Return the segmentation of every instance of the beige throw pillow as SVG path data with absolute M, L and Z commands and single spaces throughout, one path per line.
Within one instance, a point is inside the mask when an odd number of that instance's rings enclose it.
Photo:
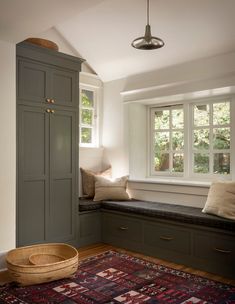
M 107 179 L 103 177 L 97 176 L 95 176 L 95 194 L 94 201 L 109 200 L 128 200 L 130 199 L 128 193 L 126 192 L 126 188 L 128 177 L 129 176 L 123 176 L 125 177 L 118 178 L 113 181 Z
M 213 182 L 211 186 L 209 191 L 207 200 L 204 208 L 202 211 L 203 213 L 207 213 L 234 220 L 235 220 L 235 182 Z
M 109 168 L 101 172 L 94 172 L 90 170 L 86 170 L 82 168 L 79 169 L 81 170 L 82 184 L 83 196 L 87 198 L 93 198 L 95 194 L 95 176 L 101 176 L 109 178 L 111 178 L 112 172 L 112 170 L 110 166 Z

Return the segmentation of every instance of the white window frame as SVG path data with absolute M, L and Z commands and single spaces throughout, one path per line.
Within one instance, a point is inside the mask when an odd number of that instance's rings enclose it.
M 182 177 L 183 173 L 179 172 L 163 171 L 157 171 L 153 170 L 154 166 L 154 134 L 157 132 L 169 132 L 170 136 L 169 140 L 170 146 L 168 151 L 165 152 L 169 153 L 169 170 L 172 170 L 173 166 L 173 158 L 170 156 L 174 153 L 181 153 L 185 154 L 185 148 L 179 151 L 176 151 L 172 149 L 172 132 L 175 131 L 182 131 L 185 133 L 185 129 L 173 129 L 172 126 L 172 118 L 171 111 L 174 109 L 181 109 L 185 110 L 182 104 L 177 104 L 179 105 L 171 105 L 159 107 L 156 106 L 151 108 L 150 112 L 151 118 L 150 117 L 151 124 L 150 128 L 151 132 L 150 145 L 150 154 L 151 152 L 150 161 L 151 166 L 150 168 L 151 176 L 156 176 L 160 175 L 167 176 L 175 176 Z M 154 125 L 154 118 L 156 109 L 158 111 L 169 110 L 170 114 L 169 129 L 161 129 L 157 130 L 153 127 Z M 184 116 L 184 121 L 185 119 L 185 114 Z M 185 138 L 185 134 L 184 135 Z
M 88 85 L 81 84 L 80 87 L 80 98 L 79 117 L 79 146 L 82 147 L 98 147 L 99 145 L 99 121 L 98 116 L 99 118 L 98 107 L 98 89 Z M 85 90 L 93 92 L 93 107 L 86 107 L 82 106 L 82 91 Z M 92 126 L 90 126 L 83 124 L 82 123 L 81 115 L 82 109 L 86 109 L 93 110 L 93 115 L 92 119 L 93 123 Z M 81 140 L 82 136 L 81 135 L 81 131 L 82 127 L 89 128 L 93 129 L 92 130 L 92 142 L 90 143 L 82 143 Z
M 148 154 L 148 163 L 147 176 L 152 177 L 163 177 L 180 179 L 189 180 L 202 180 L 209 181 L 216 179 L 230 180 L 235 178 L 235 95 L 224 95 L 226 96 L 213 97 L 204 99 L 190 100 L 185 101 L 182 103 L 177 102 L 173 103 L 167 103 L 148 106 L 148 118 L 149 122 L 148 133 L 148 142 L 147 140 L 148 148 L 147 147 Z M 212 108 L 212 103 L 219 103 L 225 101 L 230 101 L 230 125 L 228 125 L 230 128 L 230 174 L 213 174 L 211 171 L 209 174 L 197 173 L 193 172 L 193 128 L 193 106 L 196 104 L 210 104 L 210 109 Z M 154 138 L 153 134 L 154 130 L 153 124 L 154 118 L 153 114 L 156 109 L 160 110 L 165 109 L 168 107 L 179 106 L 183 106 L 184 112 L 184 170 L 183 174 L 174 172 L 156 172 L 154 169 Z M 210 129 L 210 134 L 212 134 L 212 129 L 216 126 L 213 126 L 213 122 L 211 120 L 212 114 L 210 110 L 210 122 L 209 127 Z M 212 154 L 213 148 L 210 148 L 210 156 L 209 161 L 212 162 L 213 161 Z M 217 150 L 221 153 L 225 150 Z M 213 169 L 213 164 L 209 166 Z

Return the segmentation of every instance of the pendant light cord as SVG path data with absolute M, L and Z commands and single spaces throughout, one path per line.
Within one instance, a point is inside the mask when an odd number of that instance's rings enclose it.
M 147 23 L 149 26 L 149 0 L 147 0 Z

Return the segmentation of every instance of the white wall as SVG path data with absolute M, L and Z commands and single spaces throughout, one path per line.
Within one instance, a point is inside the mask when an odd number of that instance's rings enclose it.
M 129 174 L 128 149 L 128 136 L 124 135 L 128 133 L 128 111 L 124 109 L 124 105 L 121 100 L 120 93 L 123 89 L 125 84 L 125 80 L 119 80 L 110 82 L 104 84 L 103 115 L 103 145 L 105 149 L 104 152 L 104 164 L 112 164 L 113 177 Z
M 61 52 L 69 55 L 78 57 L 82 57 L 76 50 L 76 49 L 72 47 L 72 46 L 60 33 L 56 28 L 53 27 L 44 32 L 36 35 L 37 38 L 47 39 L 52 41 L 57 44 L 59 48 L 59 52 Z M 85 60 L 82 65 L 82 71 L 88 73 L 94 74 L 95 73 L 93 69 L 89 66 L 89 65 Z
M 104 88 L 103 144 L 105 149 L 104 156 L 104 161 L 109 161 L 112 165 L 116 175 L 131 173 L 130 174 L 132 180 L 141 180 L 146 178 L 146 142 L 147 134 L 146 105 L 153 103 L 162 103 L 177 100 L 183 101 L 189 98 L 196 98 L 214 96 L 221 94 L 235 93 L 235 52 L 231 53 L 203 59 L 167 68 L 163 70 L 155 71 L 144 74 L 105 83 Z M 150 189 L 147 182 L 137 183 L 133 181 L 129 183 L 129 190 L 133 198 L 141 199 L 202 207 L 206 200 L 209 184 L 203 185 L 203 191 L 200 190 L 202 186 L 192 185 L 187 185 L 183 187 L 176 184 L 171 185 L 165 182 L 166 187 L 162 190 L 164 182 L 157 184 L 152 183 Z M 140 128 L 143 121 L 143 129 Z
M 229 53 L 193 61 L 154 71 L 140 75 L 129 77 L 126 82 L 125 87 L 122 93 L 124 101 L 132 101 L 149 102 L 152 98 L 154 103 L 171 99 L 176 95 L 176 97 L 181 99 L 190 97 L 195 95 L 189 93 L 205 91 L 203 97 L 207 97 L 217 93 L 212 89 L 226 88 L 225 92 L 229 93 L 230 92 L 229 88 L 235 84 L 235 52 Z
M 16 72 L 15 45 L 7 42 L 0 41 L 0 56 L 1 60 L 0 77 L 0 100 L 1 104 L 0 119 L 0 140 L 1 144 L 0 155 L 0 168 L 1 166 L 0 175 L 0 255 L 3 252 L 15 247 L 15 240 L 16 222 L 15 218 L 16 210 L 16 85 L 15 74 Z

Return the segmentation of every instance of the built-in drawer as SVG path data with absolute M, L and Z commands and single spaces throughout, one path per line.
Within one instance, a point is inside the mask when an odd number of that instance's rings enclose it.
M 102 215 L 102 237 L 104 242 L 110 243 L 114 245 L 128 249 L 140 250 L 142 244 L 142 223 L 140 220 L 127 217 L 120 215 L 110 214 L 104 212 Z
M 208 260 L 211 262 L 222 264 L 228 264 L 232 267 L 233 266 L 235 272 L 235 237 L 233 238 L 228 237 L 211 233 L 196 233 L 195 231 L 193 238 L 193 252 L 195 256 L 199 258 Z
M 191 236 L 190 231 L 185 230 L 173 225 L 162 224 L 148 223 L 146 222 L 144 225 L 144 245 L 158 249 L 163 249 L 169 251 L 181 253 L 186 254 L 190 254 L 191 245 L 190 238 Z
M 79 247 L 89 245 L 100 242 L 101 240 L 101 223 L 100 212 L 98 211 L 93 211 L 95 212 L 81 213 L 79 216 L 79 229 L 78 227 L 79 236 L 78 243 Z
M 104 214 L 103 217 L 103 230 L 105 234 L 108 234 L 119 238 L 123 238 L 127 239 L 131 241 L 141 241 L 142 237 L 142 227 L 141 222 L 142 221 L 129 218 L 122 216 L 112 215 L 108 214 Z

